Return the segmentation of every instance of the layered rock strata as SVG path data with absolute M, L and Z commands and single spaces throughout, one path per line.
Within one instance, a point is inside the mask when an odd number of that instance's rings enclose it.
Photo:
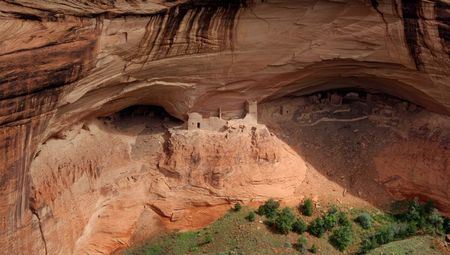
M 84 1 L 78 0 L 60 1 L 2 0 L 0 5 L 0 235 L 1 253 L 28 253 L 37 247 L 45 247 L 41 215 L 36 209 L 32 187 L 33 173 L 29 168 L 41 144 L 83 120 L 110 114 L 134 104 L 148 104 L 162 106 L 173 116 L 184 120 L 189 112 L 199 112 L 206 115 L 215 113 L 220 106 L 224 117 L 236 117 L 241 115 L 245 100 L 269 101 L 285 96 L 293 95 L 297 96 L 333 88 L 358 87 L 374 92 L 382 92 L 408 100 L 448 118 L 450 109 L 449 2 L 443 0 L 421 1 L 392 0 L 352 1 L 244 1 L 240 0 L 220 1 L 123 1 Z M 398 193 L 404 196 L 419 195 L 425 198 L 436 198 L 427 191 L 430 178 L 413 178 L 414 188 L 405 185 Z M 448 162 L 437 169 L 431 166 L 430 177 L 445 169 L 443 179 L 448 180 Z M 395 166 L 402 177 L 409 172 L 402 166 Z M 448 208 L 448 201 L 444 197 L 441 208 Z M 398 152 L 399 148 L 392 148 L 392 152 Z M 53 251 L 39 249 L 41 253 Z

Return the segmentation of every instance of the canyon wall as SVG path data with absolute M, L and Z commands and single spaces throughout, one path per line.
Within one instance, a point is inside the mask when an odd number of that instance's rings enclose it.
M 188 112 L 199 112 L 206 116 L 215 114 L 220 107 L 224 118 L 241 117 L 246 98 L 268 102 L 287 96 L 299 96 L 325 90 L 354 87 L 375 93 L 381 92 L 407 100 L 438 114 L 447 121 L 450 110 L 450 3 L 446 0 L 421 1 L 393 0 L 326 1 L 318 0 L 292 1 L 288 0 L 248 1 L 241 0 L 219 1 L 208 0 L 176 1 L 148 0 L 84 1 L 0 0 L 0 245 L 4 254 L 27 254 L 108 253 L 129 244 L 123 242 L 132 236 L 130 225 L 118 227 L 113 244 L 103 243 L 101 248 L 90 246 L 93 232 L 107 233 L 90 224 L 92 218 L 97 217 L 99 198 L 111 191 L 96 182 L 107 182 L 120 177 L 121 162 L 127 162 L 131 143 L 110 141 L 104 147 L 116 146 L 113 151 L 96 154 L 91 139 L 92 148 L 67 150 L 68 156 L 59 150 L 54 151 L 56 164 L 38 167 L 39 153 L 46 145 L 64 137 L 64 132 L 85 120 L 112 114 L 129 106 L 141 104 L 162 106 L 171 116 L 185 120 Z M 393 185 L 394 193 L 406 197 L 413 195 L 436 199 L 446 213 L 450 213 L 448 193 L 429 191 L 433 178 L 421 178 L 425 173 L 396 186 L 390 179 L 390 171 L 397 172 L 401 181 L 415 165 L 395 165 L 379 177 Z M 187 172 L 179 173 L 180 169 L 191 169 L 191 161 L 174 164 L 170 155 L 186 159 L 196 148 L 177 148 L 176 144 L 190 144 L 181 137 L 165 137 L 178 149 L 164 148 L 160 166 L 168 174 L 177 176 L 175 186 L 184 186 Z M 152 205 L 145 192 L 139 193 L 135 188 L 149 189 L 145 185 L 128 188 L 128 180 L 119 185 L 129 197 L 137 196 L 135 201 L 124 195 L 117 208 L 132 208 L 130 215 L 146 215 L 126 203 L 148 204 L 148 219 L 141 222 L 153 222 L 154 214 L 170 217 L 161 207 Z M 412 156 L 420 154 L 427 160 L 435 155 L 421 153 L 428 147 L 420 139 L 409 142 L 420 151 L 401 152 L 402 145 L 389 147 L 375 162 L 387 170 L 385 158 L 408 160 Z M 448 180 L 449 162 L 444 160 L 441 166 L 432 165 L 427 174 Z M 242 153 L 257 170 L 265 171 L 257 155 Z M 204 174 L 209 186 L 224 185 L 214 172 Z M 278 180 L 275 175 L 261 182 L 268 193 Z M 444 159 L 448 153 L 448 141 L 440 143 L 439 156 Z M 226 194 L 234 199 L 248 198 L 262 191 L 240 194 Z M 286 156 L 281 163 L 303 162 Z M 278 172 L 291 176 L 287 168 L 280 168 Z M 277 196 L 279 189 L 274 188 L 273 192 L 263 196 Z M 229 201 L 221 196 L 215 206 Z M 193 141 L 200 146 L 205 143 L 192 136 Z M 269 153 L 267 159 L 270 164 L 277 165 Z M 303 175 L 300 169 L 295 177 L 301 180 Z M 110 154 L 118 156 L 107 164 Z M 280 151 L 289 155 L 290 148 Z M 289 197 L 292 191 L 279 196 Z M 217 150 L 225 149 L 208 148 L 204 151 Z M 104 173 L 98 169 L 111 169 Z M 73 194 L 83 196 L 75 199 Z M 275 138 L 271 143 L 279 144 Z

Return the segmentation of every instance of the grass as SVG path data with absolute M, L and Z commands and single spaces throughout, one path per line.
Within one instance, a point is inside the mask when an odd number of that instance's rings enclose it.
M 247 220 L 248 214 L 254 210 L 245 206 L 238 211 L 232 210 L 207 228 L 197 231 L 174 233 L 166 234 L 150 240 L 148 244 L 141 247 L 132 248 L 124 253 L 128 255 L 150 255 L 213 254 L 217 255 L 240 254 L 300 254 L 296 247 L 296 243 L 301 235 L 293 232 L 283 235 L 278 233 L 263 223 L 267 218 L 256 214 L 253 222 Z M 389 214 L 375 210 L 351 209 L 340 208 L 352 222 L 362 213 L 368 213 L 372 219 L 372 226 L 368 229 L 364 229 L 358 224 L 350 224 L 353 235 L 353 241 L 345 251 L 345 254 L 357 254 L 363 237 L 374 233 L 384 227 L 395 222 L 395 218 Z M 428 236 L 424 235 L 389 243 L 369 252 L 368 254 L 387 254 L 391 255 L 402 254 L 420 254 L 441 255 L 445 254 L 436 247 L 437 237 Z M 343 254 L 329 243 L 333 231 L 327 231 L 320 239 L 307 233 L 302 233 L 307 241 L 307 249 L 314 245 L 317 249 L 317 254 Z M 313 217 L 302 216 L 300 211 L 295 210 L 295 216 L 308 224 L 317 217 L 325 214 L 315 211 Z M 311 254 L 308 250 L 305 254 Z
M 369 252 L 368 255 L 378 255 L 382 254 L 391 255 L 402 255 L 406 254 L 411 255 L 439 255 L 444 254 L 436 248 L 436 241 L 434 237 L 428 236 L 417 236 L 411 238 L 399 241 L 392 242 L 388 244 L 382 246 Z
M 244 218 L 253 210 L 244 206 L 239 212 L 234 211 L 227 214 L 208 227 L 198 231 L 192 232 L 177 233 L 164 235 L 151 240 L 147 245 L 129 250 L 124 254 L 131 255 L 168 255 L 191 254 L 299 254 L 296 250 L 289 246 L 285 245 L 286 241 L 290 243 L 295 243 L 297 234 L 282 235 L 274 233 L 262 223 L 263 218 L 258 215 L 253 223 Z M 213 242 L 202 244 L 207 232 L 211 237 Z

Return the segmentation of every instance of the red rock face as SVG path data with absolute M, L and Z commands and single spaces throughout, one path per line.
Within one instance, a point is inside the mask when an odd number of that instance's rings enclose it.
M 447 121 L 450 110 L 448 16 L 448 4 L 443 1 L 361 1 L 325 2 L 312 1 L 273 3 L 234 1 L 170 1 L 70 1 L 50 1 L 0 0 L 0 247 L 5 247 L 0 253 L 12 254 L 81 252 L 90 241 L 85 233 L 91 229 L 88 223 L 94 209 L 71 221 L 62 208 L 70 207 L 70 203 L 59 196 L 72 186 L 81 175 L 96 179 L 96 170 L 91 168 L 104 161 L 84 162 L 74 161 L 55 172 L 56 176 L 73 172 L 70 178 L 52 182 L 40 181 L 45 189 L 40 198 L 31 182 L 41 174 L 46 177 L 51 171 L 46 168 L 33 174 L 30 167 L 43 143 L 84 119 L 111 114 L 131 105 L 146 104 L 162 106 L 173 116 L 185 119 L 188 112 L 196 111 L 212 115 L 220 107 L 225 117 L 240 117 L 246 98 L 268 101 L 285 96 L 300 95 L 336 88 L 355 87 L 386 93 L 408 100 L 440 114 Z M 393 192 L 404 197 L 417 196 L 438 200 L 441 208 L 449 214 L 448 194 L 430 184 L 439 181 L 441 188 L 448 182 L 448 162 L 439 160 L 435 164 L 425 150 L 437 145 L 428 143 L 408 152 L 402 152 L 400 143 L 389 148 L 375 160 L 379 166 L 382 180 L 389 180 L 392 170 L 407 182 L 387 184 Z M 46 208 L 46 204 L 57 200 L 61 211 L 54 220 Z M 417 155 L 418 164 L 430 166 L 418 169 L 407 162 L 412 155 Z M 206 173 L 207 183 L 221 186 L 214 173 Z M 448 145 L 437 149 L 439 157 L 448 157 Z M 109 244 L 102 251 L 107 253 L 125 245 Z M 386 158 L 405 163 L 389 167 L 384 163 Z M 96 203 L 94 197 L 76 206 L 89 207 Z M 121 236 L 132 237 L 129 226 L 123 227 Z M 60 240 L 47 242 L 45 236 L 50 240 L 61 233 L 69 235 Z M 53 247 L 59 242 L 64 243 L 64 251 Z M 58 231 L 55 225 L 72 222 Z M 107 194 L 109 189 L 102 186 L 101 192 Z M 268 184 L 265 188 L 269 197 L 271 189 Z M 187 168 L 195 162 L 184 162 Z M 408 143 L 423 144 L 422 140 Z M 425 179 L 424 171 L 430 171 Z
M 262 127 L 247 127 L 233 126 L 226 132 L 174 130 L 169 132 L 161 127 L 161 120 L 140 117 L 131 120 L 120 119 L 116 122 L 106 124 L 100 121 L 87 122 L 84 129 L 79 125 L 65 134 L 65 139 L 47 141 L 33 162 L 30 174 L 32 209 L 39 216 L 47 250 L 57 254 L 109 253 L 133 243 L 135 235 L 142 235 L 138 224 L 147 224 L 151 234 L 166 229 L 199 227 L 209 223 L 228 209 L 230 201 L 268 198 L 275 195 L 280 198 L 291 198 L 304 178 L 306 165 L 291 149 Z M 148 215 L 146 220 L 139 220 L 144 215 Z

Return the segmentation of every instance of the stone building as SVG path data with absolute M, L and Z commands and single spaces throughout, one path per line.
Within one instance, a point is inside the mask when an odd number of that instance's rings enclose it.
M 200 113 L 194 112 L 188 114 L 187 129 L 190 130 L 200 130 L 198 129 L 213 131 L 223 131 L 227 125 L 228 121 L 221 118 L 222 112 L 220 107 L 219 109 L 219 117 L 212 117 L 204 118 Z M 257 119 L 258 115 L 257 108 L 257 100 L 246 100 L 245 106 L 246 116 L 239 121 L 243 121 L 249 124 L 257 124 Z
M 194 112 L 193 113 L 189 113 L 188 118 L 187 129 L 190 130 L 197 130 L 199 129 L 213 131 L 219 131 L 223 130 L 226 125 L 227 121 L 222 119 L 218 117 L 214 117 L 204 118 L 201 114 Z
M 245 104 L 246 115 L 244 119 L 244 120 L 249 121 L 252 123 L 257 123 L 258 116 L 257 107 L 257 101 L 255 100 L 247 100 Z
M 193 112 L 194 113 L 189 113 L 188 118 L 188 130 L 191 130 L 200 129 L 204 127 L 203 118 L 199 113 Z
M 339 95 L 335 93 L 331 95 L 330 98 L 330 103 L 333 105 L 341 105 L 343 101 L 343 100 L 342 96 Z

